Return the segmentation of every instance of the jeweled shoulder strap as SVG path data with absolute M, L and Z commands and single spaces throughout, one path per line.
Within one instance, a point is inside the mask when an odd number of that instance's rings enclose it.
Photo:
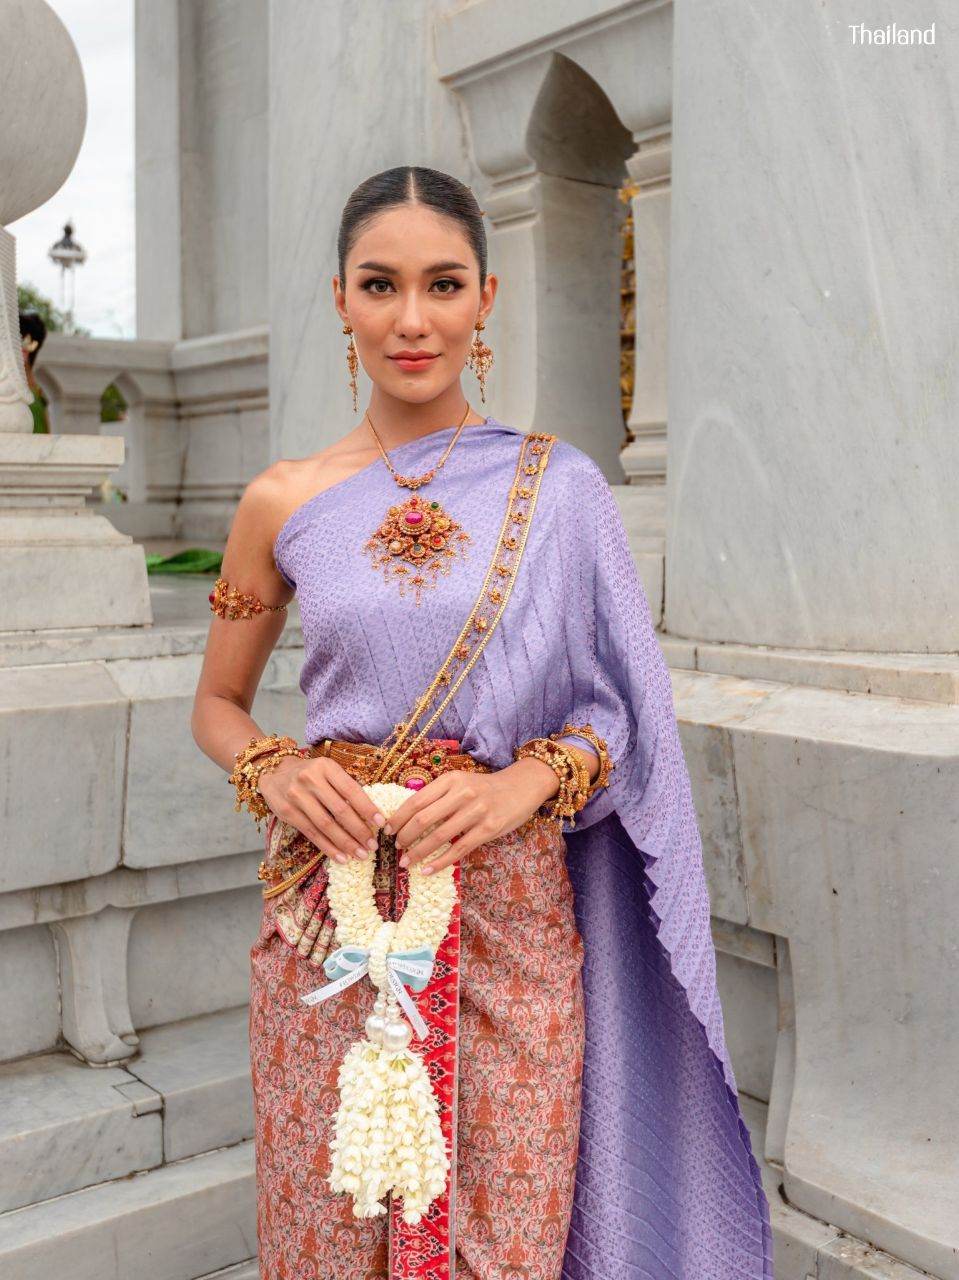
M 548 433 L 529 432 L 523 439 L 502 525 L 485 578 L 473 608 L 442 666 L 406 722 L 395 725 L 393 733 L 379 746 L 380 758 L 370 781 L 382 782 L 391 781 L 455 695 L 498 625 L 510 596 L 522 558 L 543 476 L 556 436 Z M 407 742 L 419 720 L 447 685 L 447 693 L 421 730 Z M 491 605 L 495 610 L 490 617 Z

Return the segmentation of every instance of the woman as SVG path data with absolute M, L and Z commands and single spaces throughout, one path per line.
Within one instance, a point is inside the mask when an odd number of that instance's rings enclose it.
M 260 1261 L 263 1278 L 474 1280 L 606 1280 L 615 1275 L 686 1280 L 761 1280 L 772 1275 L 768 1211 L 724 1042 L 701 851 L 668 676 L 613 494 L 587 454 L 547 433 L 531 435 L 470 409 L 459 382 L 466 361 L 483 381 L 492 353 L 478 337 L 495 299 L 480 211 L 467 187 L 431 169 L 397 168 L 371 177 L 352 194 L 342 215 L 333 301 L 350 337 L 347 354 L 354 395 L 357 354 L 374 384 L 363 423 L 319 455 L 275 463 L 249 485 L 239 505 L 210 607 L 215 611 L 192 719 L 197 743 L 227 770 L 250 811 L 267 819 L 263 926 L 252 948 L 251 1030 Z M 374 1005 L 371 981 L 352 981 L 326 1000 L 336 921 L 329 907 L 329 866 L 375 857 L 373 884 L 383 920 L 404 911 L 412 873 L 453 866 L 459 899 L 417 1007 L 429 1033 L 421 1042 L 452 1153 L 448 1185 L 419 1223 L 405 1222 L 397 1196 L 383 1216 L 354 1217 L 349 1196 L 328 1186 L 339 1065 Z M 307 653 L 299 684 L 307 697 L 306 744 L 265 734 L 247 711 L 296 590 Z M 372 780 L 404 781 L 411 793 L 386 824 L 363 785 Z
M 45 340 L 47 330 L 44 321 L 35 310 L 20 310 L 19 320 L 25 377 L 33 398 L 30 406 L 34 422 L 33 433 L 50 433 L 47 398 L 35 376 L 34 367 L 37 356 Z

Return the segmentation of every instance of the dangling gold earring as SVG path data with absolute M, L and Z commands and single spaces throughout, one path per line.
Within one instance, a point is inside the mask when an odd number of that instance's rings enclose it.
M 467 360 L 467 364 L 477 376 L 480 386 L 482 403 L 485 403 L 485 381 L 486 375 L 493 363 L 493 356 L 492 349 L 478 336 L 485 326 L 481 319 L 475 326 L 476 331 Z
M 350 335 L 347 351 L 347 361 L 350 372 L 350 383 L 353 402 L 353 411 L 357 412 L 357 388 L 356 375 L 359 363 L 353 336 L 352 326 L 348 322 L 344 324 L 342 332 Z

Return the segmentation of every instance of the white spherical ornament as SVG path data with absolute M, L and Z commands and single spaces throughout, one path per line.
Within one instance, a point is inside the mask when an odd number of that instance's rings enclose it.
M 367 1016 L 365 1023 L 365 1028 L 368 1039 L 375 1044 L 383 1044 L 383 1033 L 386 1026 L 386 1019 L 382 1014 L 374 1012 Z
M 392 1021 L 386 1023 L 383 1031 L 382 1044 L 385 1049 L 398 1051 L 407 1047 L 412 1037 L 412 1028 L 404 1021 Z

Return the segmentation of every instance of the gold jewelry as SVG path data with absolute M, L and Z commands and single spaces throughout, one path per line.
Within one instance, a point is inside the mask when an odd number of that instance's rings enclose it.
M 439 575 L 448 573 L 453 560 L 471 540 L 469 535 L 438 501 L 421 498 L 415 494 L 404 502 L 390 507 L 380 524 L 364 545 L 363 551 L 371 556 L 373 569 L 383 571 L 384 577 L 398 582 L 400 596 L 404 596 L 407 582 L 413 587 L 418 607 L 423 589 L 435 586 Z M 369 412 L 365 415 L 379 450 L 396 484 L 402 487 L 415 490 L 430 482 L 443 466 L 464 428 L 470 409 L 468 405 L 454 435 L 439 461 L 434 467 L 418 476 L 402 476 L 392 465 L 373 425 Z
M 485 380 L 488 372 L 493 363 L 493 356 L 492 349 L 478 336 L 486 324 L 480 319 L 475 326 L 475 334 L 466 363 L 473 371 L 479 380 L 481 393 L 481 400 L 485 404 Z
M 588 794 L 589 799 L 600 787 L 608 787 L 609 776 L 615 766 L 609 754 L 606 740 L 598 737 L 590 724 L 580 725 L 573 725 L 567 722 L 560 731 L 549 735 L 550 739 L 556 740 L 569 735 L 576 735 L 590 741 L 595 748 L 600 761 L 599 770 L 596 778 L 591 783 Z
M 539 759 L 550 766 L 556 774 L 560 783 L 558 793 L 536 811 L 549 818 L 559 820 L 565 818 L 571 821 L 587 801 L 589 790 L 589 770 L 584 761 L 565 745 L 551 738 L 533 738 L 515 748 L 513 753 L 514 759 L 531 758 Z
M 494 552 L 477 599 L 446 659 L 406 722 L 396 724 L 390 735 L 376 749 L 380 759 L 370 781 L 393 781 L 406 760 L 437 721 L 469 673 L 496 627 L 508 602 L 526 543 L 542 480 L 556 436 L 552 434 L 529 432 L 523 438 L 504 516 Z M 444 686 L 451 686 L 419 732 L 414 727 Z M 486 615 L 487 600 L 497 606 L 492 619 Z M 457 661 L 464 664 L 454 680 L 450 671 Z M 523 529 L 520 536 L 508 531 L 512 524 Z M 505 581 L 505 589 L 491 583 L 494 577 Z M 474 641 L 473 631 L 480 637 L 472 651 L 467 640 Z M 513 551 L 515 555 L 513 563 L 505 563 Z M 412 732 L 413 738 L 404 747 L 404 742 Z M 531 480 L 522 482 L 524 475 Z
M 292 828 L 274 834 L 268 857 L 259 864 L 258 879 L 269 882 L 262 895 L 265 899 L 278 896 L 306 877 L 325 856 L 306 836 Z M 489 773 L 492 767 L 474 758 L 469 752 L 452 751 L 449 739 L 430 739 L 420 745 L 412 760 L 402 767 L 392 780 L 403 786 L 419 781 L 424 784 L 450 770 Z M 372 773 L 380 758 L 378 746 L 368 743 L 354 743 L 339 739 L 324 738 L 307 749 L 307 754 L 315 758 L 328 757 L 339 762 L 362 787 L 372 782 Z M 290 854 L 279 853 L 276 847 L 289 847 Z M 543 820 L 535 816 L 530 822 Z
M 275 767 L 285 755 L 296 755 L 306 759 L 308 752 L 299 746 L 294 738 L 272 734 L 260 738 L 252 737 L 249 744 L 235 755 L 235 766 L 227 781 L 236 787 L 235 811 L 240 811 L 244 803 L 256 820 L 258 831 L 261 823 L 271 812 L 259 792 L 258 785 L 260 775 L 268 769 Z
M 263 604 L 256 596 L 250 593 L 242 593 L 235 588 L 230 587 L 226 579 L 222 577 L 218 577 L 208 597 L 211 611 L 228 620 L 251 617 L 267 611 L 280 611 L 287 608 L 286 604 L 272 606 Z
M 343 326 L 342 333 L 350 335 L 347 351 L 347 361 L 350 373 L 350 382 L 353 405 L 353 412 L 357 411 L 357 385 L 356 378 L 359 362 L 354 340 L 352 326 L 347 322 Z

